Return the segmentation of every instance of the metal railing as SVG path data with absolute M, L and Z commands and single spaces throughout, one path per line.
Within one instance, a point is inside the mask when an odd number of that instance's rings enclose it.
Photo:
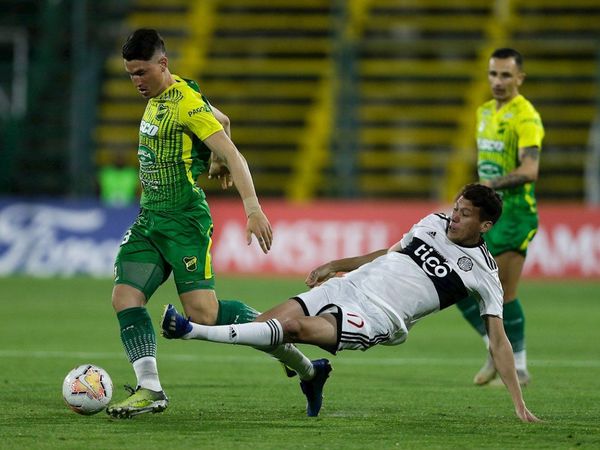
M 586 159 L 585 180 L 585 199 L 587 204 L 595 206 L 600 206 L 600 46 L 597 51 L 596 61 L 598 69 L 596 72 L 596 116 L 589 135 L 588 154 Z
M 28 53 L 28 34 L 26 28 L 14 27 L 0 27 L 0 42 L 7 43 L 12 47 L 12 51 L 8 83 L 0 87 L 0 143 L 2 162 L 0 166 L 0 192 L 10 191 L 10 180 L 14 167 L 15 158 L 18 153 L 19 144 L 22 135 L 21 130 L 23 123 L 23 119 L 27 111 L 28 81 L 28 66 L 29 62 Z
M 0 115 L 4 118 L 10 117 L 15 118 L 22 118 L 25 114 L 27 110 L 27 96 L 28 58 L 28 34 L 26 28 L 16 27 L 14 28 L 0 27 L 0 42 L 7 42 L 12 45 L 12 71 L 10 83 L 10 92 L 6 92 L 0 85 Z

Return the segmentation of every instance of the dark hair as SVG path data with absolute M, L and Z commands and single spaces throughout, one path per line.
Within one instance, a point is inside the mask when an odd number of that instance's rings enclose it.
M 143 29 L 145 28 L 134 31 L 128 38 L 122 48 L 122 55 L 124 59 L 128 61 L 137 60 L 142 60 L 147 61 L 151 59 L 157 51 L 164 53 L 166 53 L 166 51 L 163 39 L 157 31 L 153 29 Z
M 459 195 L 468 200 L 475 206 L 479 208 L 480 221 L 486 221 L 488 220 L 495 224 L 500 217 L 502 212 L 502 200 L 498 194 L 491 188 L 477 183 L 473 183 L 465 186 Z
M 491 58 L 503 59 L 514 58 L 516 64 L 520 71 L 523 69 L 523 58 L 521 54 L 517 50 L 510 48 L 499 48 L 492 53 Z

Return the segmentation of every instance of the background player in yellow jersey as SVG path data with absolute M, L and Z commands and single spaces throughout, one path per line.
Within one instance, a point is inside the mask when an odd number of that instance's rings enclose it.
M 225 116 L 211 106 L 193 81 L 184 79 L 170 72 L 163 40 L 155 30 L 141 29 L 130 35 L 122 49 L 125 68 L 138 92 L 149 101 L 140 124 L 138 154 L 140 179 L 142 187 L 141 210 L 133 225 L 125 234 L 115 262 L 115 283 L 112 295 L 112 303 L 119 322 L 122 341 L 137 378 L 137 389 L 131 389 L 131 396 L 123 401 L 112 403 L 106 413 L 115 417 L 130 417 L 142 413 L 163 411 L 168 406 L 168 399 L 162 388 L 157 371 L 155 333 L 145 305 L 155 291 L 172 273 L 185 314 L 197 322 L 210 325 L 250 322 L 259 314 L 242 302 L 218 300 L 215 292 L 210 250 L 213 226 L 209 208 L 202 190 L 196 183 L 197 176 L 206 170 L 212 154 L 217 158 L 211 172 L 221 178 L 222 186 L 235 185 L 242 199 L 247 219 L 247 238 L 250 245 L 253 234 L 266 254 L 273 243 L 271 226 L 258 201 L 248 165 L 228 136 L 228 122 Z M 314 377 L 314 365 L 292 345 L 263 348 L 284 363 L 292 361 L 295 368 L 300 363 L 299 377 L 305 381 Z M 225 130 L 214 114 L 225 123 Z
M 481 183 L 493 188 L 502 196 L 504 207 L 500 220 L 485 237 L 488 247 L 498 264 L 500 278 L 504 292 L 504 326 L 513 349 L 518 377 L 521 384 L 525 385 L 531 380 L 527 367 L 524 329 L 525 317 L 516 292 L 524 264 L 528 246 L 538 229 L 538 216 L 533 183 L 538 179 L 539 159 L 544 131 L 540 116 L 531 103 L 518 93 L 525 78 L 522 55 L 517 51 L 509 48 L 501 48 L 493 52 L 489 62 L 488 77 L 493 99 L 480 106 L 477 113 L 478 174 Z M 464 316 L 488 343 L 485 328 L 473 299 L 468 298 L 458 303 Z M 475 377 L 474 382 L 480 385 L 488 383 L 496 377 L 496 370 L 490 357 Z

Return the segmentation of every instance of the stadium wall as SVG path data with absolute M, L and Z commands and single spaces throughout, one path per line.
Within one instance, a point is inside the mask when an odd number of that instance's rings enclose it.
M 405 231 L 422 217 L 432 212 L 448 211 L 449 207 L 431 203 L 387 202 L 320 202 L 296 205 L 280 201 L 265 201 L 263 206 L 271 221 L 275 236 L 273 247 L 269 255 L 264 255 L 256 244 L 247 246 L 244 215 L 239 201 L 217 200 L 211 202 L 215 226 L 213 253 L 214 270 L 219 274 L 278 275 L 305 275 L 313 268 L 331 259 L 355 255 L 389 246 L 400 239 Z M 36 276 L 71 276 L 76 275 L 111 276 L 113 260 L 124 232 L 136 216 L 138 207 L 107 208 L 95 201 L 23 201 L 16 199 L 0 199 L 0 275 L 22 274 Z M 528 278 L 550 277 L 557 278 L 600 278 L 600 209 L 573 205 L 541 204 L 540 209 L 541 227 L 529 250 L 525 272 Z

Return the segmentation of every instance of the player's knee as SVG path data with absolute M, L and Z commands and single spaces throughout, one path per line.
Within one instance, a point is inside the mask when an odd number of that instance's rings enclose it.
M 191 319 L 191 321 L 198 324 L 211 326 L 216 324 L 220 307 L 215 292 L 212 290 L 197 290 L 182 294 L 181 293 L 180 299 L 185 315 Z
M 145 303 L 145 298 L 143 293 L 136 289 L 127 285 L 118 284 L 114 288 L 112 294 L 111 303 L 116 313 L 129 308 L 143 306 Z
M 122 302 L 120 298 L 117 295 L 116 297 L 114 291 L 112 295 L 111 302 L 112 306 L 115 312 L 118 312 L 125 308 L 122 307 Z
M 184 305 L 184 314 L 189 317 L 191 321 L 198 324 L 203 325 L 211 326 L 216 324 L 217 318 L 217 312 L 213 309 L 198 307 L 191 308 Z
M 289 319 L 282 323 L 282 326 L 284 334 L 284 338 L 286 342 L 297 342 L 302 339 L 303 335 L 303 329 L 302 324 L 299 320 L 295 319 Z
M 310 342 L 312 337 L 311 332 L 312 334 L 311 328 L 306 324 L 305 320 L 299 319 L 289 319 L 282 324 L 284 335 L 284 342 Z
M 130 298 L 122 297 L 117 297 L 113 296 L 111 301 L 114 311 L 117 313 L 126 309 L 143 306 L 144 305 Z
M 210 326 L 215 325 L 215 319 L 202 311 L 195 310 L 190 314 L 187 313 L 187 311 L 184 311 L 185 315 L 193 322 L 202 325 L 206 325 Z

